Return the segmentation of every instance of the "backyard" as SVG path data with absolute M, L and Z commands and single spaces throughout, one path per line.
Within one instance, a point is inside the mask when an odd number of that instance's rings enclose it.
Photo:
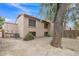
M 79 56 L 79 45 L 78 47 L 79 43 L 79 39 L 78 38 L 76 39 L 63 38 L 62 43 L 63 48 L 62 49 L 53 47 L 50 45 L 50 43 L 52 39 L 52 37 L 46 37 L 42 38 L 37 38 L 34 40 L 28 41 L 24 41 L 21 39 L 8 38 L 10 39 L 6 38 L 8 39 L 4 38 L 6 39 L 2 38 L 0 38 L 0 55 L 11 56 L 15 55 L 16 56 Z

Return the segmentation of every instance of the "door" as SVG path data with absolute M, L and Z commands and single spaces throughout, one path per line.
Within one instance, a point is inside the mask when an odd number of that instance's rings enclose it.
M 44 32 L 44 36 L 48 36 L 48 32 Z

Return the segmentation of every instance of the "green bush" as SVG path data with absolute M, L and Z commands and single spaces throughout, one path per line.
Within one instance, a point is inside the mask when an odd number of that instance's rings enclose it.
M 25 41 L 33 40 L 34 38 L 35 37 L 31 34 L 33 33 L 28 33 L 24 38 Z

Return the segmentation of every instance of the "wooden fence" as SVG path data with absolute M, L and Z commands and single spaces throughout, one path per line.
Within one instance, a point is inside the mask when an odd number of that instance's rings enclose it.
M 63 37 L 73 38 L 77 38 L 79 35 L 79 30 L 64 30 Z

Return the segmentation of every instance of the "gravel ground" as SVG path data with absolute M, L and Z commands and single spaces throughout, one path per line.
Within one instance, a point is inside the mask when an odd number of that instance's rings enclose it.
M 38 38 L 34 40 L 28 41 L 24 41 L 20 39 L 14 39 L 10 38 L 8 39 L 4 39 L 0 38 L 0 55 L 3 56 L 78 56 L 79 54 L 79 45 L 78 47 L 79 43 L 79 42 L 78 38 L 76 41 L 75 39 L 63 38 L 62 43 L 63 49 L 52 47 L 50 44 L 52 38 L 50 37 L 46 37 L 44 38 Z
M 66 48 L 76 52 L 79 54 L 79 38 L 77 39 L 75 39 L 63 38 L 62 43 L 63 48 Z

